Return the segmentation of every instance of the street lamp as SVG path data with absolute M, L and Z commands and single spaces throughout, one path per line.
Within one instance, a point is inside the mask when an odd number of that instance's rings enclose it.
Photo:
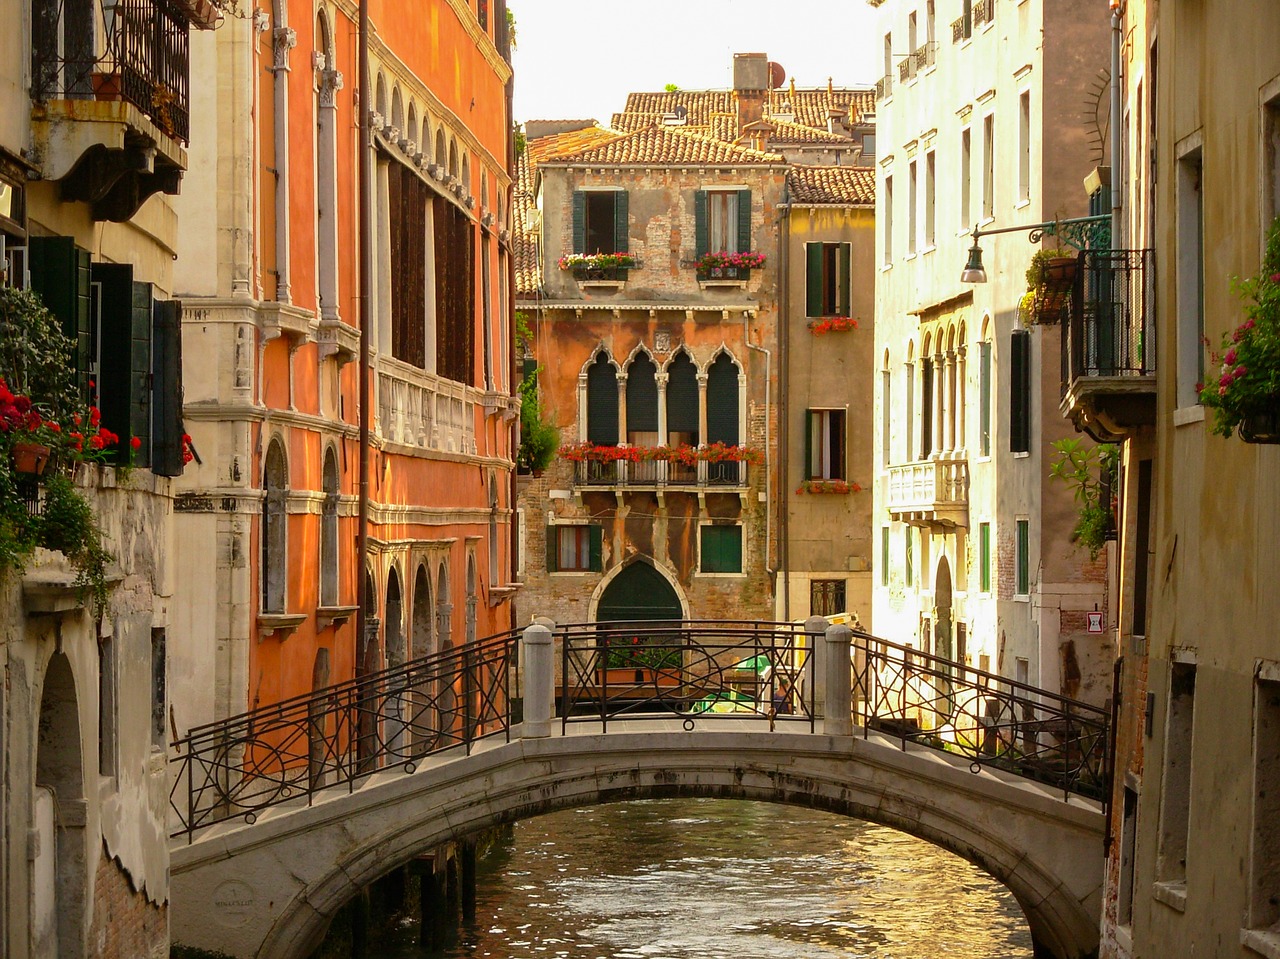
M 1046 235 L 1056 237 L 1078 251 L 1087 248 L 1106 249 L 1110 247 L 1110 215 L 1093 215 L 1089 216 L 986 230 L 980 230 L 976 225 L 972 231 L 973 245 L 969 250 L 969 257 L 961 276 L 961 283 L 968 284 L 987 283 L 987 275 L 982 262 L 982 251 L 978 241 L 982 236 L 1026 231 L 1031 244 L 1039 243 Z

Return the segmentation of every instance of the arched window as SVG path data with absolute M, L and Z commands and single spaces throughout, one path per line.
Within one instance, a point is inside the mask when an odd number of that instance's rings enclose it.
M 682 349 L 666 368 L 668 376 L 666 394 L 668 443 L 673 446 L 698 444 L 700 439 L 698 386 L 696 368 L 689 354 Z
M 411 655 L 416 659 L 431 655 L 435 652 L 434 615 L 430 577 L 426 564 L 422 563 L 417 569 L 412 599 L 413 617 Z
M 466 618 L 465 625 L 466 629 L 465 640 L 467 647 L 474 645 L 477 637 L 478 574 L 477 573 L 475 557 L 473 553 L 468 555 L 467 566 L 467 590 L 465 614 Z
M 707 442 L 737 445 L 741 442 L 739 426 L 740 411 L 739 392 L 739 367 L 728 354 L 722 352 L 711 365 L 708 371 L 707 392 Z
M 587 373 L 587 440 L 595 445 L 610 446 L 617 445 L 619 434 L 619 417 L 617 372 L 605 351 L 601 349 Z
M 338 269 L 337 177 L 336 172 L 337 136 L 336 93 L 342 86 L 342 77 L 335 67 L 334 45 L 326 15 L 322 9 L 317 19 L 317 40 L 324 63 L 317 80 L 316 139 L 316 173 L 317 179 L 316 208 L 318 291 L 323 318 L 333 320 L 339 319 Z
M 393 566 L 388 575 L 384 631 L 387 667 L 394 667 L 404 663 L 405 651 L 402 612 L 402 596 L 398 572 Z
M 287 547 L 287 517 L 286 510 L 287 468 L 282 443 L 274 438 L 269 445 L 264 465 L 261 543 L 261 597 L 262 611 L 269 614 L 284 613 L 286 609 Z
M 488 484 L 488 494 L 490 511 L 488 544 L 489 550 L 489 582 L 491 587 L 501 582 L 499 566 L 500 559 L 498 522 L 499 500 L 496 477 L 490 472 Z
M 448 163 L 448 172 L 451 177 L 457 178 L 459 174 L 458 155 L 456 140 L 451 139 L 449 144 Z
M 391 105 L 391 115 L 390 122 L 397 132 L 398 136 L 404 136 L 403 111 L 403 103 L 400 89 L 397 85 L 393 87 Z
M 921 420 L 919 460 L 927 459 L 934 449 L 934 428 L 936 412 L 934 408 L 935 360 L 933 353 L 935 347 L 932 337 L 926 335 L 920 357 L 920 400 Z
M 881 373 L 881 469 L 887 469 L 891 462 L 892 412 L 892 381 L 889 351 L 884 351 Z
M 979 390 L 980 394 L 979 409 L 979 455 L 990 456 L 992 444 L 993 367 L 994 361 L 989 318 L 984 318 L 982 329 L 982 338 L 979 344 Z
M 658 400 L 656 378 L 656 366 L 647 353 L 641 352 L 629 364 L 626 388 L 626 410 L 627 440 L 630 445 L 651 446 L 658 445 Z
M 435 147 L 433 159 L 434 163 L 443 169 L 447 159 L 446 152 L 446 147 L 445 134 L 442 127 L 437 127 L 435 142 Z
M 416 154 L 421 149 L 419 148 L 417 110 L 416 103 L 410 99 L 408 110 L 408 117 L 406 129 L 403 135 L 409 145 L 409 149 Z
M 321 519 L 320 562 L 320 605 L 325 608 L 339 605 L 339 540 L 338 505 L 340 496 L 338 466 L 334 450 L 331 446 L 326 452 L 322 477 L 322 484 L 324 496 Z

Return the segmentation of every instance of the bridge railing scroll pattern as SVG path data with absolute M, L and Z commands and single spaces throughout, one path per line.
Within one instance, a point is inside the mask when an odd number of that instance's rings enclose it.
M 518 632 L 491 636 L 474 644 L 416 660 L 350 681 L 194 728 L 172 745 L 171 766 L 176 771 L 169 801 L 177 826 L 172 835 L 188 837 L 205 826 L 241 817 L 251 824 L 263 809 L 304 798 L 309 805 L 320 790 L 346 785 L 350 791 L 369 773 L 399 766 L 410 773 L 425 755 L 460 747 L 469 753 L 475 742 L 488 736 L 510 735 L 511 673 Z

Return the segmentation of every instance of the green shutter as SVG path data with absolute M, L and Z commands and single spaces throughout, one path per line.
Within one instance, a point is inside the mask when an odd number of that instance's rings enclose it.
M 699 401 L 695 367 L 687 353 L 681 352 L 668 368 L 668 379 L 666 392 L 667 414 L 667 428 L 669 432 L 685 432 L 692 433 L 696 444 L 699 430 Z
M 847 431 L 845 414 L 843 410 L 835 410 L 828 414 L 831 434 L 830 439 L 832 452 L 830 478 L 843 480 L 847 478 L 846 469 L 846 439 Z
M 701 526 L 700 531 L 700 545 L 699 568 L 700 572 L 719 572 L 720 546 L 717 527 L 712 526 Z
M 156 302 L 153 316 L 154 330 L 152 365 L 152 406 L 153 424 L 152 447 L 152 471 L 160 475 L 177 476 L 183 472 L 183 392 L 181 376 L 181 302 L 174 300 Z
M 100 364 L 97 373 L 97 391 L 103 426 L 121 436 L 121 453 L 127 458 L 132 430 L 131 412 L 134 404 L 133 357 L 133 302 L 134 286 L 132 265 L 98 263 L 91 266 L 92 281 L 98 285 L 99 337 Z
M 851 245 L 847 243 L 840 243 L 837 249 L 838 272 L 837 277 L 837 309 L 839 314 L 843 316 L 849 316 L 851 308 Z
M 527 381 L 531 379 L 536 375 L 537 367 L 537 359 L 532 356 L 525 356 L 522 362 L 522 378 Z
M 724 572 L 739 572 L 743 569 L 742 558 L 742 526 L 734 526 L 722 527 L 722 560 Z
M 90 253 L 75 246 L 74 237 L 31 237 L 29 241 L 31 286 L 41 297 L 47 308 L 61 322 L 64 333 L 75 342 L 75 364 L 82 396 L 88 394 L 89 369 L 91 360 Z
M 818 317 L 824 315 L 823 306 L 823 243 L 807 243 L 806 248 L 806 267 L 807 271 L 806 294 L 806 317 Z
M 1029 591 L 1029 522 L 1025 520 L 1018 520 L 1016 524 L 1017 544 L 1017 595 L 1027 595 Z
M 603 572 L 602 552 L 603 528 L 599 525 L 592 524 L 588 527 L 589 535 L 589 570 L 595 572 Z
M 889 586 L 890 546 L 890 528 L 887 526 L 882 527 L 881 548 L 881 586 Z
M 1030 330 L 1016 330 L 1011 334 L 1010 369 L 1010 452 L 1025 452 L 1030 450 L 1030 405 L 1031 401 L 1030 346 Z
M 141 444 L 132 461 L 136 466 L 151 466 L 151 358 L 153 291 L 152 284 L 134 281 L 130 357 L 129 436 L 140 438 Z M 126 442 L 125 434 L 121 432 L 121 443 Z
M 586 199 L 585 192 L 578 190 L 573 193 L 572 204 L 573 253 L 585 253 L 586 207 Z
M 734 573 L 742 571 L 742 527 L 738 525 L 709 525 L 701 527 L 700 571 L 706 573 Z
M 709 235 L 708 199 L 706 191 L 698 189 L 695 193 L 695 235 L 696 257 L 700 258 L 708 252 L 709 244 Z
M 750 252 L 752 246 L 751 241 L 751 191 L 747 189 L 738 190 L 737 198 L 738 211 L 737 252 Z
M 629 194 L 625 191 L 617 191 L 614 195 L 614 211 L 615 221 L 614 226 L 615 232 L 613 253 L 625 253 L 629 251 Z
M 546 567 L 548 572 L 554 572 L 558 571 L 558 544 L 557 527 L 549 524 L 546 528 L 545 548 L 546 556 Z
M 991 343 L 984 341 L 979 344 L 980 364 L 980 420 L 979 424 L 980 442 L 980 455 L 990 455 L 991 447 L 991 392 L 992 366 Z
M 593 444 L 612 446 L 618 443 L 618 421 L 619 417 L 617 375 L 611 364 L 602 356 L 588 369 L 587 396 L 587 440 Z
M 980 586 L 981 592 L 990 592 L 991 582 L 990 523 L 981 523 L 980 528 Z
M 812 467 L 813 457 L 813 445 L 812 441 L 813 435 L 814 415 L 812 410 L 806 410 L 804 424 L 804 455 L 803 478 L 808 479 L 814 478 L 814 472 Z
M 641 354 L 634 360 L 630 366 L 626 383 L 626 425 L 628 433 L 635 432 L 658 432 L 658 393 L 656 381 L 656 366 L 648 356 Z
M 721 353 L 708 372 L 707 391 L 707 443 L 721 442 L 730 445 L 739 444 L 739 408 L 738 367 L 726 354 Z

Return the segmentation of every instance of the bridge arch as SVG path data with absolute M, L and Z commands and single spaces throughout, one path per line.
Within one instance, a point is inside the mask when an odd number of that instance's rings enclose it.
M 306 956 L 323 936 L 329 918 L 364 887 L 425 850 L 484 829 L 559 810 L 617 801 L 654 798 L 729 798 L 805 806 L 895 828 L 961 856 L 1004 884 L 1019 902 L 1040 955 L 1076 959 L 1096 954 L 1102 875 L 1098 846 L 1104 821 L 1097 809 L 1080 802 L 1065 803 L 1040 788 L 969 772 L 965 764 L 898 748 L 895 742 L 827 737 L 788 732 L 744 734 L 715 729 L 665 734 L 637 722 L 627 731 L 521 740 L 398 775 L 384 773 L 381 783 L 219 836 L 203 854 L 207 861 L 197 870 L 195 847 L 174 848 L 174 873 L 183 890 L 174 903 L 209 903 L 218 883 L 253 875 L 264 913 L 211 945 L 240 956 Z M 174 918 L 181 929 L 218 917 L 178 915 Z

